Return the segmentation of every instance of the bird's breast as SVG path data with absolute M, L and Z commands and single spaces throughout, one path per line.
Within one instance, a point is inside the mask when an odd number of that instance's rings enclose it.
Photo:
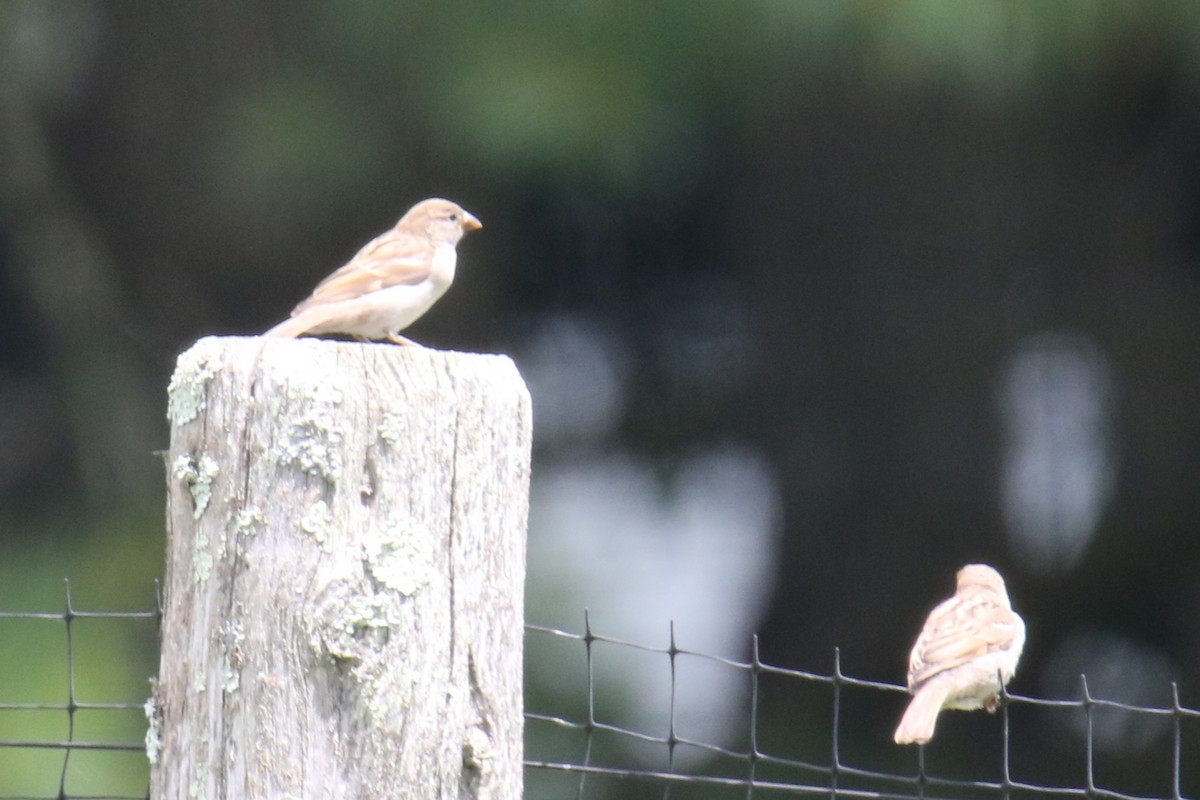
M 429 279 L 440 292 L 444 292 L 454 280 L 457 259 L 454 245 L 439 245 L 435 250 L 431 266 Z

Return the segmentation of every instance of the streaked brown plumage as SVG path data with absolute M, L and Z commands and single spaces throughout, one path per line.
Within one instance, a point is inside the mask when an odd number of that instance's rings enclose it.
M 362 340 L 386 339 L 398 343 L 410 343 L 398 333 L 413 323 L 441 297 L 453 281 L 457 259 L 455 247 L 465 233 L 482 227 L 478 219 L 451 201 L 433 197 L 416 204 L 391 229 L 367 244 L 347 263 L 322 281 L 308 298 L 296 306 L 289 319 L 265 332 L 266 337 L 290 338 L 306 334 L 337 333 L 350 335 Z
M 939 712 L 944 708 L 964 710 L 987 708 L 990 712 L 995 710 L 1000 689 L 1013 677 L 1025 640 L 1025 623 L 1012 609 L 1002 577 L 991 566 L 977 564 L 964 566 L 957 574 L 957 588 L 955 596 L 941 603 L 931 612 L 911 653 L 907 682 L 913 697 L 894 735 L 897 744 L 927 743 L 933 735 Z

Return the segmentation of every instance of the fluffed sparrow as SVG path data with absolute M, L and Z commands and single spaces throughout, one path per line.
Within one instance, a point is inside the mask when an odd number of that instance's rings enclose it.
M 907 681 L 913 696 L 893 737 L 897 744 L 927 743 L 933 735 L 938 715 L 942 709 L 972 710 L 983 707 L 993 713 L 999 704 L 999 691 L 1013 676 L 1026 639 L 1024 621 L 1012 610 L 1003 579 L 995 569 L 987 565 L 974 564 L 963 567 L 957 574 L 956 594 L 936 607 L 929 616 L 911 653 Z
M 465 233 L 483 227 L 478 219 L 453 202 L 438 197 L 418 202 L 391 229 L 362 247 L 350 261 L 323 280 L 308 298 L 295 307 L 290 318 L 267 331 L 264 337 L 291 338 L 306 334 L 337 333 L 350 335 L 360 340 L 384 339 L 405 345 L 412 342 L 398 333 L 418 319 L 443 295 L 453 281 L 457 258 L 455 247 Z

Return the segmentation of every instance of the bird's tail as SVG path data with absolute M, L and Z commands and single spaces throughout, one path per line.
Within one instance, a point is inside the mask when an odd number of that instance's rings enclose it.
M 949 686 L 935 680 L 919 689 L 910 702 L 894 734 L 894 741 L 898 744 L 924 744 L 932 738 L 939 713 L 949 693 Z
M 300 316 L 295 316 L 285 320 L 262 334 L 264 337 L 275 338 L 295 338 L 308 331 L 312 324 L 311 320 Z

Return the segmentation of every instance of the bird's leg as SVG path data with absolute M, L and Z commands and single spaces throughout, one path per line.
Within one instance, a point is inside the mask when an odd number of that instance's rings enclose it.
M 993 695 L 985 702 L 985 708 L 988 713 L 995 713 L 999 707 L 1000 701 L 999 695 Z
M 406 337 L 402 336 L 397 333 L 393 333 L 389 332 L 386 337 L 389 342 L 400 345 L 404 345 L 419 346 L 416 342 Z

